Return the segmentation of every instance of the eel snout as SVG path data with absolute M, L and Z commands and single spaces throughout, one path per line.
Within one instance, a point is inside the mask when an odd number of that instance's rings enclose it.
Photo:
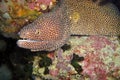
M 26 26 L 22 29 L 19 33 L 20 38 L 23 38 L 19 40 L 18 41 L 17 43 L 19 47 L 28 48 L 26 49 L 31 49 L 32 51 L 35 50 L 33 51 L 40 50 L 44 50 L 48 49 L 48 50 L 54 46 L 51 45 L 56 44 L 54 43 L 58 40 L 61 40 L 63 36 L 62 32 L 63 34 L 63 32 L 61 28 L 61 27 L 58 26 L 58 23 L 54 23 L 53 21 L 46 20 L 43 25 L 38 24 L 38 25 L 34 26 L 30 26 L 33 25 L 33 24 Z

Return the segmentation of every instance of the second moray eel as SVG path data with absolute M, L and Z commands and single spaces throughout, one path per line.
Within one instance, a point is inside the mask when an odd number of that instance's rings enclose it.
M 52 51 L 59 48 L 65 44 L 68 40 L 71 34 L 72 35 L 108 35 L 119 36 L 120 34 L 120 13 L 116 6 L 114 4 L 110 3 L 108 3 L 102 6 L 100 6 L 96 3 L 95 3 L 90 0 L 63 0 L 60 5 L 56 5 L 58 6 L 52 11 L 48 13 L 46 13 L 42 15 L 32 23 L 24 27 L 19 33 L 19 36 L 24 39 L 22 39 L 17 41 L 18 46 L 24 48 L 29 49 L 32 51 L 41 51 L 43 50 L 48 51 Z

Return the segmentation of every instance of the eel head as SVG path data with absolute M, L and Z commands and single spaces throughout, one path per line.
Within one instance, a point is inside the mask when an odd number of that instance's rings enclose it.
M 18 46 L 23 48 L 30 49 L 32 50 L 30 51 L 40 51 L 44 50 L 47 51 L 51 51 L 56 49 L 64 45 L 68 39 L 70 35 L 69 30 L 69 29 L 68 25 L 65 25 L 63 21 L 62 23 L 63 15 L 61 13 L 61 9 L 57 9 L 59 10 L 55 13 L 47 13 L 42 15 L 32 23 L 22 28 L 20 32 L 19 33 L 20 38 L 23 38 L 19 40 L 18 39 L 17 44 Z

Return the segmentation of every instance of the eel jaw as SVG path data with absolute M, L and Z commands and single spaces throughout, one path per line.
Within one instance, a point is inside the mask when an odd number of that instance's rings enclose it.
M 24 48 L 29 49 L 32 51 L 39 51 L 46 50 L 47 48 L 46 44 L 47 46 L 49 43 L 49 41 L 41 41 L 35 40 L 25 39 L 21 39 L 17 41 L 17 45 L 20 47 Z M 48 50 L 48 51 L 49 51 L 50 50 Z

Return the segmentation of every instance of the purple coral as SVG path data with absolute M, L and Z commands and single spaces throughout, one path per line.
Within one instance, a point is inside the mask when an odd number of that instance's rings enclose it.
M 92 46 L 95 50 L 99 50 L 105 47 L 107 46 L 105 45 L 110 45 L 112 47 L 115 45 L 113 44 L 112 43 L 110 40 L 103 36 L 90 36 L 87 40 L 87 42 L 92 41 L 93 41 L 91 44 L 91 48 Z
M 37 2 L 47 5 L 50 5 L 50 2 L 53 2 L 53 0 L 37 0 Z
M 56 0 L 55 1 L 51 0 L 35 0 L 37 1 L 29 2 L 28 4 L 29 8 L 33 10 L 35 9 L 40 10 L 41 9 L 41 5 L 44 5 L 44 7 L 46 10 L 48 6 L 53 6 L 53 2 L 56 2 Z

